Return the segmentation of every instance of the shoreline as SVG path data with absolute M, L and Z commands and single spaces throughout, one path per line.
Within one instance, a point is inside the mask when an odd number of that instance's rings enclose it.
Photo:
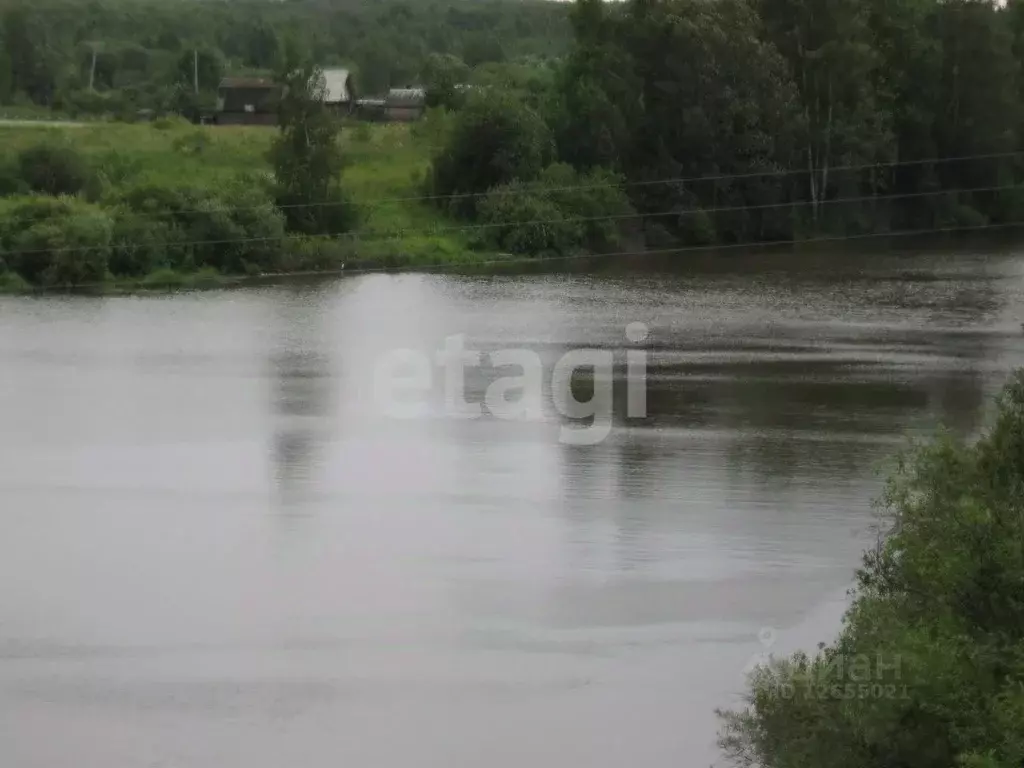
M 5 282 L 0 273 L 0 296 L 35 296 L 68 295 L 121 296 L 165 294 L 181 291 L 237 289 L 312 280 L 376 274 L 407 274 L 516 275 L 573 273 L 646 274 L 732 270 L 752 260 L 786 268 L 820 261 L 825 272 L 845 273 L 858 265 L 829 259 L 852 252 L 857 256 L 873 258 L 912 259 L 952 248 L 973 248 L 980 256 L 1024 247 L 1024 237 L 991 232 L 970 232 L 925 236 L 902 236 L 898 233 L 882 233 L 862 238 L 813 238 L 793 243 L 746 243 L 734 245 L 689 246 L 607 254 L 582 254 L 548 258 L 536 256 L 466 252 L 462 258 L 420 264 L 415 257 L 398 263 L 393 259 L 352 260 L 339 268 L 240 274 L 224 274 L 208 269 L 185 273 L 161 268 L 141 278 L 116 278 L 87 284 L 46 286 L 32 285 L 15 277 Z

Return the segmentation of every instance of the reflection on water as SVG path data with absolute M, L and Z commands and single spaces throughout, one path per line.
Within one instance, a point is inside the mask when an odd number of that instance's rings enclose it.
M 331 390 L 331 363 L 322 338 L 322 312 L 317 303 L 300 294 L 293 300 L 278 306 L 278 337 L 268 353 L 272 380 L 271 411 L 276 422 L 273 439 L 275 477 L 285 508 L 299 497 L 305 484 L 312 480 L 314 468 L 320 460 L 324 426 L 333 418 L 333 394 Z
M 763 627 L 772 627 L 778 650 L 810 645 L 834 632 L 852 570 L 875 522 L 870 505 L 887 459 L 908 434 L 928 432 L 941 422 L 963 436 L 976 432 L 1007 369 L 1022 362 L 1023 268 L 996 253 L 831 262 L 774 259 L 695 260 L 669 274 L 511 277 L 369 276 L 311 285 L 150 298 L 0 300 L 0 393 L 6 405 L 0 459 L 0 761 L 16 766 L 177 764 L 259 768 L 284 765 L 625 764 L 707 766 L 715 761 L 713 709 L 733 700 Z M 476 403 L 502 371 L 486 362 L 492 351 L 523 347 L 539 355 L 547 383 L 560 356 L 579 347 L 613 354 L 613 432 L 590 447 L 558 441 L 563 418 L 551 406 L 535 420 L 446 417 L 443 378 L 436 366 L 423 419 L 389 419 L 374 398 L 373 370 L 387 352 L 405 348 L 433 355 L 458 333 L 485 361 L 466 375 L 466 400 Z M 626 419 L 625 330 L 632 321 L 647 324 L 647 417 Z M 574 383 L 581 396 L 596 385 L 584 375 Z

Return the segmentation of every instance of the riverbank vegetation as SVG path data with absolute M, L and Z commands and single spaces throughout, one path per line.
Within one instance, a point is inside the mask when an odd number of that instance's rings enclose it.
M 69 127 L 56 138 L 7 127 L 0 170 L 0 241 L 7 270 L 28 269 L 32 284 L 64 286 L 68 274 L 99 277 L 103 258 L 84 268 L 53 267 L 56 253 L 82 252 L 91 236 L 106 255 L 107 279 L 160 270 L 214 269 L 255 273 L 333 268 L 353 263 L 389 266 L 610 254 L 928 232 L 1014 231 L 1024 220 L 1024 1 L 920 0 L 580 0 L 570 4 L 450 1 L 441 8 L 414 1 L 328 6 L 304 2 L 202 3 L 144 13 L 148 0 L 106 0 L 83 9 L 58 1 L 0 0 L 0 103 L 131 119 L 136 107 L 189 115 L 210 99 L 221 73 L 278 69 L 290 41 L 300 41 L 306 65 L 351 64 L 362 92 L 422 81 L 431 107 L 426 119 L 410 128 L 364 124 L 346 126 L 330 149 L 332 176 L 313 185 L 307 173 L 284 179 L 272 129 L 200 128 L 166 116 L 136 129 L 108 123 Z M 28 266 L 20 255 L 45 253 L 46 267 Z M 56 202 L 38 195 L 74 197 Z
M 182 283 L 195 270 L 215 270 L 223 275 L 281 273 L 458 262 L 472 257 L 471 244 L 457 222 L 442 220 L 429 203 L 418 199 L 429 164 L 431 141 L 423 132 L 428 126 L 386 125 L 344 132 L 337 145 L 344 160 L 344 195 L 304 209 L 300 203 L 280 198 L 269 158 L 278 131 L 255 127 L 204 127 L 176 119 L 149 124 L 98 123 L 75 128 L 42 130 L 24 126 L 0 127 L 0 273 L 17 273 L 18 278 L 7 277 L 0 290 L 31 286 L 50 288 L 88 285 L 105 290 L 114 286 Z M 327 232 L 304 231 L 289 224 L 287 213 L 306 210 L 330 212 Z
M 920 768 L 1010 768 L 1024 763 L 1024 372 L 1018 372 L 1004 390 L 992 429 L 973 445 L 944 437 L 905 458 L 889 486 L 884 505 L 890 534 L 866 555 L 840 636 L 814 653 L 775 660 L 753 673 L 746 707 L 725 714 L 721 745 L 736 765 L 803 768 L 892 765 Z

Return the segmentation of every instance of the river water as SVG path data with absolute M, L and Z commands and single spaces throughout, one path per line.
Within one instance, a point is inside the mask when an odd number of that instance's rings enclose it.
M 859 552 L 875 539 L 873 507 L 888 459 L 909 434 L 925 434 L 940 422 L 965 435 L 978 429 L 1007 371 L 1024 360 L 1024 264 L 1000 253 L 808 260 L 731 258 L 666 274 L 469 277 L 364 275 L 323 283 L 139 298 L 56 297 L 0 300 L 0 759 L 3 766 L 192 766 L 216 768 L 471 766 L 707 766 L 716 762 L 714 708 L 737 702 L 746 666 L 761 654 L 811 646 L 836 632 Z M 418 396 L 422 414 L 398 419 L 379 399 L 379 362 L 399 348 L 433 355 L 458 334 L 471 351 L 529 350 L 540 357 L 544 382 L 568 351 L 588 348 L 610 353 L 615 361 L 610 434 L 592 445 L 573 443 L 546 387 L 540 414 L 514 421 L 488 413 L 461 419 L 446 411 L 443 373 Z M 627 349 L 647 356 L 646 417 L 628 418 L 624 368 Z M 479 402 L 500 371 L 487 363 L 465 375 L 466 401 Z M 576 381 L 580 400 L 608 380 L 596 375 Z M 649 328 L 642 343 L 626 340 L 630 322 Z

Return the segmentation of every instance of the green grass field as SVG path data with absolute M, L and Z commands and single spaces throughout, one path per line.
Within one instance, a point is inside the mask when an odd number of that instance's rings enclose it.
M 359 260 L 393 267 L 420 267 L 435 264 L 470 264 L 488 256 L 471 250 L 466 235 L 430 201 L 410 199 L 424 196 L 423 185 L 436 132 L 429 123 L 417 125 L 362 125 L 343 128 L 341 138 L 347 163 L 342 182 L 347 195 L 361 211 L 358 229 L 350 234 Z M 0 146 L 8 156 L 42 141 L 66 141 L 89 161 L 113 190 L 139 184 L 204 186 L 211 189 L 236 182 L 241 177 L 263 176 L 269 181 L 271 170 L 265 156 L 276 129 L 252 126 L 196 126 L 177 119 L 135 124 L 107 122 L 71 126 L 0 123 Z

